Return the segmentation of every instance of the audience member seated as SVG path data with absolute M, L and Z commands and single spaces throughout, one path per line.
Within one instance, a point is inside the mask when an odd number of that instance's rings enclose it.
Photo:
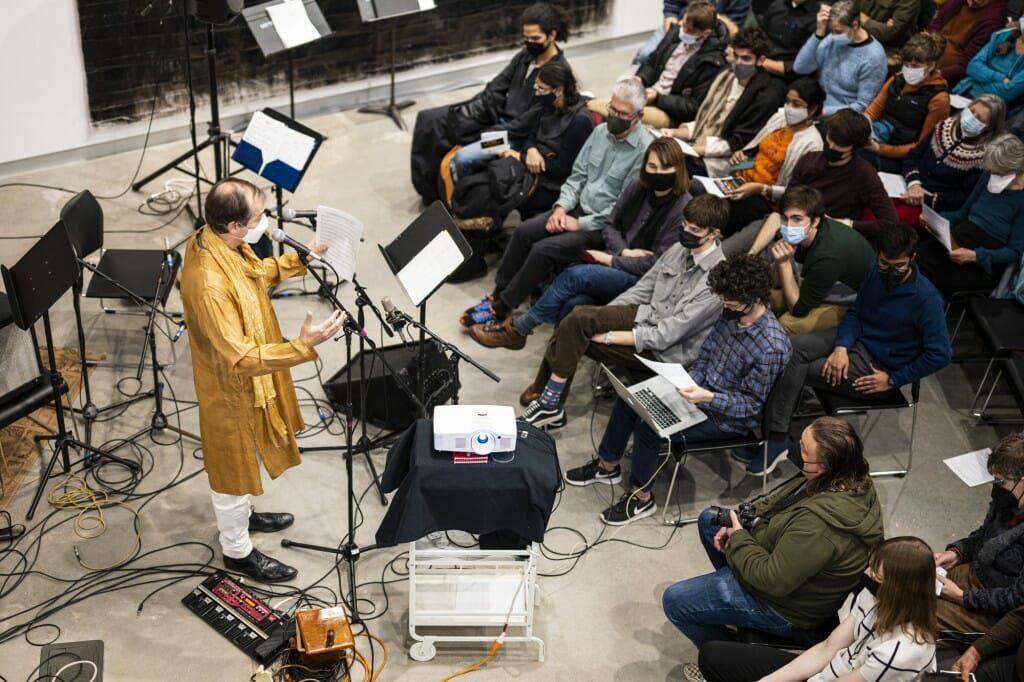
M 938 123 L 930 135 L 923 139 L 904 156 L 902 173 L 907 184 L 906 194 L 893 200 L 899 220 L 920 231 L 921 206 L 925 203 L 937 211 L 957 210 L 969 196 L 982 172 L 981 161 L 986 146 L 990 141 L 1003 134 L 1005 129 L 1005 103 L 998 96 L 983 95 L 971 102 L 967 108 Z
M 634 57 L 631 64 L 634 71 L 640 67 L 658 47 L 668 31 L 678 28 L 680 17 L 684 14 L 688 3 L 669 0 L 664 0 L 663 5 L 663 18 L 662 22 L 638 51 Z M 750 0 L 716 0 L 714 7 L 723 21 L 732 33 L 738 27 L 743 26 L 750 8 Z
M 948 221 L 954 248 L 950 252 L 938 239 L 929 238 L 922 243 L 918 260 L 922 270 L 948 299 L 956 291 L 991 289 L 997 284 L 1005 267 L 1017 265 L 1024 250 L 1024 142 L 1012 135 L 1006 134 L 992 141 L 985 151 L 982 162 L 985 171 L 960 209 L 942 214 Z
M 677 125 L 682 121 L 692 120 L 716 75 L 727 65 L 724 54 L 728 41 L 728 30 L 719 20 L 712 4 L 703 0 L 695 0 L 689 4 L 677 30 L 669 31 L 653 54 L 641 65 L 635 77 L 646 87 L 646 105 L 643 123 L 659 128 Z M 592 112 L 603 115 L 606 102 L 592 99 L 588 106 Z
M 548 341 L 547 349 L 535 380 L 523 392 L 519 401 L 528 408 L 522 418 L 539 427 L 558 428 L 566 423 L 564 405 L 577 365 L 584 355 L 619 369 L 647 371 L 635 354 L 654 360 L 689 365 L 696 359 L 699 349 L 721 311 L 721 302 L 708 285 L 708 273 L 724 258 L 717 239 L 728 217 L 728 207 L 724 199 L 703 194 L 689 201 L 684 210 L 677 241 L 635 285 L 604 306 L 577 306 L 560 324 Z
M 644 104 L 644 91 L 640 83 L 631 78 L 616 83 L 608 108 L 609 118 L 589 136 L 574 163 L 572 173 L 562 186 L 553 210 L 540 214 L 521 223 L 513 233 L 496 274 L 494 291 L 476 306 L 467 310 L 460 321 L 466 327 L 494 320 L 501 322 L 557 267 L 568 265 L 578 260 L 581 249 L 600 248 L 603 243 L 601 228 L 623 189 L 637 174 L 653 135 L 640 123 Z
M 731 176 L 743 179 L 743 184 L 735 190 L 725 194 L 730 201 L 730 220 L 724 235 L 729 236 L 753 221 L 760 220 L 771 212 L 775 201 L 781 197 L 798 162 L 806 153 L 821 150 L 823 142 L 814 121 L 820 115 L 824 99 L 824 92 L 816 80 L 808 77 L 801 77 L 790 83 L 784 105 L 768 121 L 743 150 L 735 152 L 729 160 L 731 164 L 739 164 L 752 160 L 753 167 L 733 172 Z
M 935 564 L 947 570 L 947 576 L 937 578 L 942 584 L 937 613 L 939 628 L 961 632 L 988 632 L 1002 616 L 1024 604 L 1024 523 L 1024 505 L 1021 500 L 1024 495 L 1024 435 L 1017 433 L 1004 437 L 993 449 L 988 459 L 987 469 L 996 479 L 992 486 L 992 499 L 982 525 L 967 536 L 948 545 L 944 551 L 935 554 Z
M 770 45 L 766 34 L 759 28 L 743 28 L 731 40 L 734 61 L 732 67 L 722 71 L 712 83 L 694 118 L 673 129 L 661 129 L 663 135 L 690 141 L 693 148 L 701 157 L 688 159 L 690 173 L 718 178 L 727 172 L 730 157 L 745 146 L 784 101 L 786 90 L 784 81 L 768 73 L 761 68 Z
M 790 82 L 798 77 L 793 68 L 793 63 L 800 49 L 815 30 L 817 21 L 816 17 L 821 4 L 820 0 L 806 0 L 794 3 L 790 0 L 753 0 L 751 8 L 756 24 L 766 32 L 771 42 L 771 47 L 763 68 L 773 75 L 783 77 Z
M 568 40 L 567 16 L 562 9 L 547 3 L 537 3 L 525 9 L 520 20 L 525 45 L 499 74 L 486 85 L 485 89 L 468 102 L 419 111 L 415 124 L 410 158 L 412 185 L 426 204 L 438 199 L 438 174 L 441 160 L 455 144 L 469 145 L 464 155 L 469 155 L 479 141 L 480 133 L 486 130 L 507 130 L 513 148 L 520 150 L 542 111 L 535 103 L 533 89 L 538 68 L 553 60 L 564 61 L 564 56 L 556 42 Z
M 637 178 L 626 187 L 602 228 L 603 247 L 588 249 L 584 255 L 590 263 L 577 265 L 562 271 L 528 311 L 514 318 L 510 316 L 500 323 L 475 324 L 468 330 L 473 339 L 486 347 L 499 347 L 517 350 L 525 347 L 526 337 L 541 323 L 557 324 L 577 305 L 605 304 L 634 284 L 668 248 L 679 241 L 679 227 L 683 219 L 685 206 L 690 199 L 689 181 L 682 149 L 670 139 L 661 138 L 653 141 L 647 149 L 645 162 Z
M 860 23 L 868 33 L 886 47 L 899 49 L 919 28 L 918 23 L 922 2 L 931 0 L 857 0 L 860 7 Z
M 670 441 L 683 443 L 720 439 L 746 434 L 756 428 L 768 393 L 790 356 L 790 343 L 766 304 L 770 278 L 767 265 L 760 259 L 741 254 L 716 265 L 707 276 L 711 289 L 721 300 L 724 310 L 702 345 L 695 361 L 687 370 L 696 385 L 677 389 L 682 397 L 706 413 L 707 419 L 670 436 Z M 616 484 L 621 481 L 620 463 L 628 442 L 632 436 L 630 486 L 617 502 L 600 513 L 602 521 L 609 525 L 622 525 L 653 514 L 657 508 L 652 490 L 658 469 L 659 452 L 663 439 L 623 401 L 616 398 L 596 458 L 582 466 L 566 471 L 564 480 L 571 485 L 584 486 L 596 483 Z
M 753 503 L 758 522 L 743 528 L 733 511 L 731 527 L 716 527 L 712 509 L 702 511 L 698 524 L 699 535 L 714 572 L 672 584 L 663 595 L 663 608 L 668 619 L 698 647 L 710 641 L 731 639 L 725 625 L 757 630 L 788 639 L 798 631 L 816 630 L 826 626 L 859 582 L 868 562 L 869 549 L 883 540 L 882 510 L 863 453 L 863 445 L 850 423 L 834 418 L 821 416 L 803 431 L 801 438 L 802 471 Z
M 974 641 L 957 661 L 951 666 L 952 670 L 961 673 L 961 679 L 967 682 L 1020 682 L 1024 670 L 1024 607 L 1018 607 L 1005 615 L 982 637 Z
M 797 185 L 789 188 L 779 202 L 778 212 L 782 218 L 781 238 L 771 247 L 773 270 L 778 287 L 772 290 L 771 299 L 772 308 L 779 316 L 779 322 L 787 334 L 794 335 L 836 327 L 859 288 L 874 257 L 870 244 L 857 232 L 826 216 L 820 193 L 811 187 Z M 794 261 L 800 265 L 798 273 Z
M 861 579 L 863 588 L 850 598 L 839 625 L 827 638 L 802 653 L 754 644 L 714 641 L 701 646 L 699 654 L 699 671 L 708 682 L 822 682 L 839 679 L 879 682 L 917 682 L 923 672 L 936 670 L 935 645 L 937 636 L 934 591 L 935 573 L 929 546 L 918 537 L 902 536 L 884 540 L 870 552 L 867 569 Z
M 898 174 L 902 173 L 902 160 L 918 142 L 928 136 L 938 123 L 950 115 L 950 107 L 948 86 L 936 67 L 937 61 L 943 50 L 944 40 L 937 34 L 920 33 L 914 35 L 900 50 L 902 71 L 888 80 L 865 111 L 873 126 L 872 140 L 865 154 L 880 171 Z
M 1012 108 L 1018 104 L 1017 100 L 1024 94 L 1024 72 L 1019 63 L 1024 53 L 1024 36 L 1022 36 L 1021 25 L 994 33 L 983 49 L 968 63 L 966 76 L 954 88 L 954 93 L 969 97 L 977 97 L 983 94 L 993 94 L 999 96 Z
M 510 149 L 502 153 L 500 158 L 514 159 L 505 163 L 518 165 L 522 172 L 534 178 L 530 193 L 517 203 L 510 203 L 505 197 L 495 194 L 503 189 L 490 182 L 490 174 L 486 167 L 497 155 L 475 163 L 471 174 L 462 178 L 451 188 L 452 174 L 442 173 L 442 180 L 450 189 L 451 203 L 456 221 L 462 229 L 485 230 L 500 226 L 506 216 L 514 209 L 527 216 L 549 209 L 558 197 L 561 185 L 569 175 L 576 157 L 593 128 L 593 121 L 579 94 L 575 77 L 568 63 L 560 60 L 548 62 L 538 70 L 534 87 L 535 98 L 543 113 L 525 143 L 522 151 Z
M 793 68 L 797 74 L 810 75 L 816 73 L 826 93 L 825 114 L 829 115 L 843 108 L 850 108 L 858 112 L 863 112 L 881 88 L 887 73 L 886 56 L 883 48 L 862 26 L 858 6 L 854 0 L 837 0 L 832 6 L 822 5 L 817 15 L 815 32 L 810 36 L 796 57 Z
M 821 152 L 808 152 L 798 162 L 789 180 L 789 186 L 805 185 L 820 191 L 826 215 L 832 219 L 851 226 L 866 237 L 878 232 L 881 220 L 897 220 L 896 211 L 873 166 L 857 154 L 870 142 L 871 127 L 865 116 L 843 108 L 825 121 L 825 149 Z M 740 250 L 747 250 L 751 253 L 761 253 L 772 241 L 779 232 L 781 214 L 777 211 L 770 214 L 763 224 L 754 223 L 728 239 L 724 246 L 727 255 Z
M 872 264 L 854 302 L 843 316 L 838 329 L 818 331 L 793 337 L 793 354 L 782 376 L 770 407 L 769 468 L 790 448 L 789 430 L 803 387 L 820 387 L 855 397 L 880 396 L 935 373 L 950 362 L 951 352 L 944 312 L 944 301 L 932 283 L 915 268 L 914 259 L 918 240 L 916 232 L 901 223 L 891 222 L 885 224 L 877 239 L 878 254 L 876 262 Z M 763 466 L 761 454 L 752 452 L 734 453 L 749 462 L 748 471 L 757 474 Z
M 992 34 L 1004 27 L 1006 12 L 1006 7 L 1003 0 L 946 0 L 939 8 L 935 16 L 927 27 L 928 31 L 938 31 L 946 41 L 944 53 L 939 62 L 942 74 L 951 87 L 956 84 L 966 75 L 967 64 L 986 45 Z

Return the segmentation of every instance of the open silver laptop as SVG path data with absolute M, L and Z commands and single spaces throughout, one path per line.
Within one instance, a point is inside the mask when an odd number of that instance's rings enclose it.
M 701 410 L 681 397 L 671 382 L 658 375 L 632 386 L 626 386 L 602 363 L 602 369 L 612 384 L 617 394 L 662 438 L 667 438 L 673 434 L 706 420 L 708 416 Z

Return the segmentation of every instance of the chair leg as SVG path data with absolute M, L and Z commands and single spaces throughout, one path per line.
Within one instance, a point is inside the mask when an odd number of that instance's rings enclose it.
M 687 458 L 686 450 L 677 458 L 663 508 L 661 521 L 662 525 L 673 526 L 678 526 L 685 525 L 696 522 L 696 517 L 684 519 L 682 516 L 681 506 L 679 506 L 679 513 L 677 518 L 670 522 L 667 517 L 667 511 L 673 500 L 673 494 L 680 468 L 684 465 Z
M 974 411 L 977 401 L 983 389 L 996 358 L 992 356 L 987 366 L 985 372 L 977 390 L 973 397 L 969 409 L 973 416 L 977 416 Z
M 901 478 L 907 475 L 911 470 L 913 458 L 914 440 L 918 410 L 918 403 L 914 402 L 912 409 L 912 421 L 908 451 L 908 457 L 906 465 L 903 468 L 877 472 L 871 472 L 870 476 L 874 478 L 887 477 L 894 477 Z
M 972 401 L 972 416 L 976 417 L 979 423 L 984 419 L 984 414 L 1002 374 L 1002 369 L 998 370 L 986 397 L 985 401 L 981 407 L 980 411 L 976 412 L 973 410 L 974 404 Z M 978 387 L 980 392 L 982 387 Z
M 966 305 L 961 312 L 958 318 L 953 330 L 950 334 L 950 346 L 954 343 L 955 339 L 960 328 L 966 315 L 967 308 Z M 947 307 L 947 314 L 948 312 L 948 305 Z

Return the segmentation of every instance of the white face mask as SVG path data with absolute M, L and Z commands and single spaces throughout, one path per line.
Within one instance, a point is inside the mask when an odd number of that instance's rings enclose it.
M 1011 173 L 1006 175 L 996 174 L 991 174 L 987 184 L 987 190 L 993 194 L 998 194 L 1004 191 L 1013 181 L 1016 177 L 1016 175 Z
M 809 118 L 809 112 L 807 108 L 799 107 L 792 107 L 787 105 L 783 107 L 783 110 L 785 121 L 788 126 L 792 126 L 803 122 Z
M 681 42 L 686 45 L 692 45 L 697 43 L 700 39 L 699 37 L 688 33 L 681 27 L 679 29 L 679 34 Z
M 261 238 L 265 232 L 268 226 L 268 217 L 264 214 L 255 228 L 249 229 L 243 238 L 246 243 L 251 244 L 256 244 Z
M 925 80 L 926 74 L 924 67 L 912 67 L 904 66 L 902 69 L 902 74 L 906 83 L 911 86 L 916 86 Z

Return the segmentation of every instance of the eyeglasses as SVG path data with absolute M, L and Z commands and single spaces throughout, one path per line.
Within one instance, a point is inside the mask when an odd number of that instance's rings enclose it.
M 609 105 L 607 108 L 608 115 L 612 116 L 619 119 L 626 120 L 632 120 L 636 117 L 637 113 L 631 113 L 623 112 L 614 108 Z
M 543 95 L 553 92 L 553 88 L 549 87 L 543 87 L 539 85 L 534 85 L 533 90 L 534 94 Z
M 1018 478 L 1003 478 L 995 477 L 993 480 L 994 483 L 1001 486 L 1008 483 L 1015 485 L 1022 479 Z

